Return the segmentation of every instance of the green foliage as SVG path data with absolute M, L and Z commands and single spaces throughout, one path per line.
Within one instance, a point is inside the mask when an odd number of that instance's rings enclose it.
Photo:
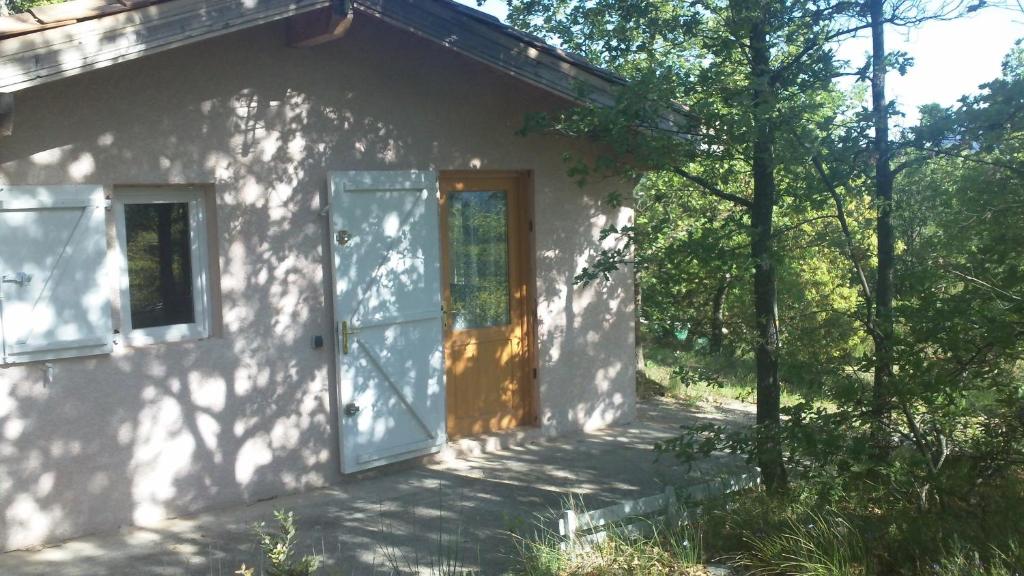
M 673 372 L 673 376 L 679 379 L 681 385 L 686 388 L 694 386 L 701 386 L 715 388 L 719 388 L 724 385 L 723 380 L 715 373 L 705 369 L 684 364 L 677 367 Z
M 312 555 L 305 555 L 300 558 L 296 558 L 296 530 L 294 512 L 280 510 L 273 512 L 278 525 L 276 529 L 268 528 L 263 522 L 257 523 L 255 530 L 260 548 L 266 561 L 265 573 L 269 576 L 312 576 L 318 569 L 322 560 L 320 556 Z M 247 568 L 243 565 L 241 569 L 243 573 Z
M 753 3 L 779 32 L 772 63 L 779 66 L 802 49 L 814 55 L 777 78 L 778 105 L 770 121 L 777 131 L 776 249 L 771 257 L 780 275 L 778 284 L 781 376 L 786 387 L 804 397 L 788 407 L 780 428 L 788 464 L 798 470 L 831 469 L 901 486 L 901 498 L 923 508 L 960 497 L 958 475 L 997 476 L 1024 460 L 1024 346 L 1024 238 L 1018 223 L 1024 220 L 1024 153 L 1024 57 L 1020 48 L 1007 57 L 1002 76 L 954 109 L 925 109 L 923 124 L 896 147 L 897 274 L 894 395 L 885 415 L 872 412 L 873 324 L 870 291 L 874 284 L 875 206 L 871 182 L 875 161 L 868 155 L 872 116 L 858 107 L 857 94 L 841 94 L 831 83 L 839 64 L 813 46 L 814 34 L 832 34 L 856 6 L 813 4 L 801 7 Z M 756 341 L 754 312 L 747 296 L 754 266 L 747 248 L 748 215 L 742 205 L 722 199 L 749 197 L 752 183 L 749 167 L 754 126 L 746 64 L 735 43 L 748 14 L 726 3 L 536 0 L 513 3 L 512 19 L 627 75 L 635 83 L 609 108 L 581 108 L 543 119 L 549 129 L 606 143 L 611 159 L 632 158 L 630 166 L 606 160 L 603 169 L 629 173 L 632 165 L 650 168 L 632 200 L 638 214 L 633 227 L 604 231 L 624 237 L 626 249 L 604 252 L 577 280 L 595 281 L 633 257 L 642 294 L 641 321 L 652 340 L 664 343 L 685 330 L 684 348 L 705 341 L 714 334 L 717 308 L 728 336 L 724 356 L 748 357 Z M 663 447 L 687 460 L 721 448 L 751 456 L 757 449 L 754 432 L 701 429 Z M 688 123 L 669 136 L 655 129 L 669 102 L 685 101 Z M 881 421 L 897 448 L 891 459 L 880 458 L 869 432 Z M 712 390 L 718 384 L 686 365 L 673 380 Z M 898 70 L 911 64 L 905 54 L 890 54 L 887 65 Z M 575 174 L 588 179 L 601 172 L 594 162 L 585 169 L 574 163 Z M 733 288 L 725 299 L 717 297 L 726 283 Z
M 668 396 L 690 404 L 719 403 L 726 401 L 737 401 L 751 403 L 755 402 L 755 381 L 753 363 L 749 357 L 731 357 L 710 355 L 704 352 L 674 350 L 659 344 L 647 346 L 645 372 L 649 389 L 643 397 L 656 396 Z M 801 402 L 801 397 L 787 390 L 782 391 L 782 406 L 791 406 Z
M 41 6 L 51 4 L 59 3 L 66 0 L 0 0 L 8 12 L 12 14 L 15 14 L 27 11 L 36 6 Z
M 984 486 L 969 504 L 924 510 L 903 502 L 896 488 L 882 483 L 869 483 L 833 469 L 810 474 L 793 484 L 791 491 L 780 497 L 757 490 L 729 494 L 703 502 L 703 510 L 691 523 L 675 528 L 658 527 L 651 537 L 629 537 L 615 529 L 607 542 L 587 552 L 564 550 L 558 535 L 543 527 L 531 538 L 515 535 L 519 573 L 534 576 L 569 575 L 704 574 L 700 566 L 710 560 L 727 562 L 742 573 L 755 575 L 878 576 L 1017 576 L 1024 571 L 1024 528 L 1018 520 L 1024 512 L 1024 478 L 1012 475 Z
M 1002 74 L 953 108 L 923 107 L 921 125 L 898 135 L 885 159 L 897 174 L 892 205 L 877 203 L 874 178 L 880 155 L 872 146 L 877 111 L 887 118 L 899 113 L 893 101 L 874 111 L 862 107 L 864 87 L 841 93 L 833 81 L 845 64 L 836 61 L 825 37 L 842 38 L 844 27 L 863 24 L 869 3 L 594 0 L 518 0 L 510 3 L 512 20 L 630 78 L 612 106 L 574 108 L 562 114 L 532 118 L 526 129 L 551 131 L 600 142 L 605 153 L 599 160 L 568 158 L 570 173 L 582 182 L 611 173 L 644 177 L 629 203 L 637 210 L 634 224 L 602 233 L 620 238 L 622 248 L 602 251 L 576 281 L 597 282 L 625 264 L 633 263 L 641 296 L 640 319 L 647 339 L 658 348 L 680 348 L 686 360 L 651 352 L 647 375 L 668 394 L 694 398 L 727 390 L 736 378 L 707 363 L 712 337 L 726 336 L 715 362 L 749 365 L 769 315 L 751 303 L 752 271 L 768 262 L 777 270 L 779 348 L 772 349 L 785 388 L 801 397 L 785 406 L 783 421 L 766 429 L 739 430 L 710 425 L 691 428 L 659 448 L 687 463 L 724 450 L 757 462 L 758 436 L 779 435 L 787 465 L 816 490 L 813 505 L 773 511 L 770 538 L 733 542 L 750 559 L 786 556 L 795 564 L 764 569 L 769 573 L 922 573 L 925 560 L 933 573 L 978 569 L 996 574 L 1017 552 L 1006 535 L 1019 536 L 1019 527 L 993 531 L 974 516 L 1001 498 L 984 487 L 1012 485 L 1024 464 L 1024 225 L 1024 49 L 1019 46 L 1005 59 Z M 751 225 L 756 141 L 768 132 L 774 154 L 773 247 L 755 257 Z M 895 228 L 895 288 L 892 314 L 875 311 L 876 285 L 889 274 L 878 261 L 877 214 L 891 211 Z M 949 16 L 961 8 L 914 2 L 882 2 L 884 22 L 911 25 L 944 9 Z M 769 29 L 771 76 L 758 76 L 751 66 L 749 33 L 760 25 Z M 888 363 L 890 345 L 894 368 L 883 393 L 872 387 L 873 370 Z M 884 69 L 903 74 L 913 62 L 906 53 L 884 54 Z M 863 547 L 839 549 L 839 534 L 859 534 Z M 767 90 L 773 98 L 767 103 L 752 96 Z M 1019 503 L 1020 493 L 1012 490 L 1005 497 Z M 856 73 L 868 80 L 868 65 Z
M 889 485 L 859 481 L 833 470 L 804 477 L 784 498 L 770 497 L 762 492 L 745 492 L 709 505 L 701 523 L 708 555 L 725 557 L 755 574 L 811 574 L 830 575 L 875 574 L 916 576 L 993 574 L 1019 574 L 1024 568 L 1024 556 L 1020 548 L 1024 530 L 1018 520 L 1024 509 L 1024 489 L 1019 478 L 1008 477 L 993 483 L 980 492 L 970 508 L 953 506 L 924 510 L 904 503 Z
M 1012 543 L 1007 546 L 1007 552 L 994 547 L 988 550 L 985 554 L 956 543 L 953 550 L 945 556 L 935 567 L 934 576 L 1018 576 L 1024 563 L 1024 553 L 1016 543 Z
M 641 311 L 661 332 L 687 331 L 708 333 L 709 348 L 719 354 L 723 332 L 733 333 L 731 353 L 755 353 L 760 419 L 769 424 L 758 430 L 757 452 L 766 484 L 777 488 L 785 483 L 778 435 L 779 362 L 816 344 L 790 377 L 804 376 L 812 388 L 821 373 L 851 359 L 851 349 L 863 340 L 854 320 L 839 316 L 856 310 L 856 291 L 838 289 L 833 277 L 846 275 L 848 268 L 828 265 L 827 242 L 802 240 L 822 234 L 806 225 L 828 219 L 809 184 L 817 178 L 810 161 L 813 147 L 845 102 L 832 82 L 840 67 L 828 42 L 841 36 L 852 5 L 843 1 L 775 2 L 636 0 L 511 0 L 510 18 L 514 24 L 557 39 L 561 44 L 625 75 L 631 83 L 616 92 L 614 105 L 576 107 L 558 115 L 533 118 L 526 127 L 600 142 L 605 153 L 591 162 L 573 158 L 569 173 L 583 180 L 610 173 L 648 176 L 635 201 L 640 214 L 635 227 L 620 232 L 627 247 L 635 246 L 635 263 L 642 293 L 649 287 L 653 293 Z M 590 282 L 629 260 L 630 249 L 604 252 L 577 280 Z M 733 313 L 725 298 L 733 281 L 752 296 L 752 305 Z M 788 307 L 782 291 L 803 297 Z M 819 326 L 829 333 L 824 340 L 813 330 Z M 693 309 L 702 306 L 703 313 L 686 314 L 682 308 Z M 787 345 L 791 333 L 805 337 Z M 829 368 L 812 373 L 824 362 Z
M 750 550 L 738 556 L 736 564 L 751 569 L 754 573 L 774 572 L 812 576 L 859 576 L 865 573 L 867 555 L 859 535 L 841 515 L 831 510 L 820 512 L 809 510 L 802 513 L 800 518 L 791 512 L 785 515 L 787 522 L 780 530 L 747 536 L 745 543 Z

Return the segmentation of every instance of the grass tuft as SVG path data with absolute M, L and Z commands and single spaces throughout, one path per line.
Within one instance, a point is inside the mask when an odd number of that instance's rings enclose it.
M 611 526 L 607 528 L 608 538 L 589 547 L 566 547 L 560 535 L 539 522 L 534 534 L 529 537 L 513 534 L 519 569 L 517 573 L 526 576 L 569 576 L 574 575 L 603 576 L 702 576 L 708 573 L 702 565 L 703 557 L 702 539 L 699 530 L 688 524 L 672 526 L 657 521 L 644 524 L 641 536 L 621 526 Z

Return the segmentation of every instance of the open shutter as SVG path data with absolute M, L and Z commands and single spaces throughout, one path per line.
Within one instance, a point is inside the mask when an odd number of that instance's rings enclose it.
M 109 295 L 105 215 L 105 201 L 102 188 L 97 186 L 0 186 L 0 323 L 2 327 L 4 364 L 109 353 L 112 347 L 112 330 Z
M 330 191 L 337 342 L 341 418 L 342 472 L 349 473 L 436 451 L 446 442 L 444 372 L 440 291 L 440 253 L 437 174 L 425 171 L 398 172 L 346 172 L 332 174 Z

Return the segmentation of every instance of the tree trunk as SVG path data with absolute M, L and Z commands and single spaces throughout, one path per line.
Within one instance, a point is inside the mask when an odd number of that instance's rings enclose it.
M 645 375 L 645 360 L 642 340 L 641 321 L 642 292 L 640 275 L 634 263 L 633 268 L 634 292 L 634 330 L 636 370 L 638 376 Z
M 172 214 L 173 204 L 157 204 L 157 229 L 160 294 L 164 312 L 167 316 L 176 317 L 178 300 L 173 266 L 174 262 L 174 246 L 172 236 Z
M 773 114 L 775 103 L 770 84 L 770 53 L 766 27 L 762 17 L 755 17 L 750 34 L 752 104 L 754 122 L 753 163 L 753 196 L 750 211 L 751 237 L 751 254 L 754 265 L 754 299 L 756 342 L 755 354 L 757 389 L 757 432 L 756 457 L 766 489 L 771 493 L 785 490 L 787 481 L 783 460 L 780 420 L 780 406 L 781 388 L 778 375 L 778 356 L 779 338 L 776 294 L 777 282 L 774 258 L 773 215 L 776 199 Z
M 877 276 L 875 290 L 875 325 L 872 335 L 875 347 L 875 360 L 872 402 L 872 416 L 873 436 L 877 447 L 883 455 L 889 451 L 888 427 L 892 398 L 894 319 L 893 315 L 895 242 L 892 220 L 892 207 L 894 178 L 892 174 L 888 109 L 885 91 L 887 69 L 884 36 L 884 0 L 869 0 L 869 7 L 872 43 L 872 70 L 871 81 L 872 111 L 874 127 L 873 151 L 875 159 L 875 183 L 877 254 Z
M 712 355 L 721 355 L 724 343 L 725 327 L 724 310 L 726 298 L 731 282 L 731 273 L 727 272 L 720 283 L 716 290 L 713 302 L 712 321 L 709 350 Z

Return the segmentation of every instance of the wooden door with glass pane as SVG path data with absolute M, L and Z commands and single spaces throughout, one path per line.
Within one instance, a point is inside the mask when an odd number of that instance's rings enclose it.
M 525 179 L 521 174 L 472 173 L 462 174 L 442 174 L 440 185 L 446 383 L 448 437 L 466 436 L 508 429 L 532 422 L 532 386 L 529 337 L 530 327 L 528 308 L 529 243 Z

